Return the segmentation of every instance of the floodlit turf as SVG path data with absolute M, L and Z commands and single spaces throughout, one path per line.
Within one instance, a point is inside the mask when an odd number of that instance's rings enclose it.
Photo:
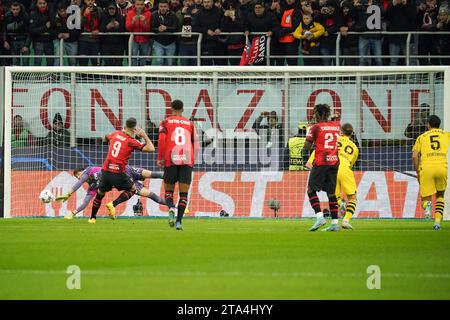
M 367 220 L 354 220 L 355 231 L 342 230 L 338 233 L 308 232 L 313 220 L 224 219 L 184 219 L 184 231 L 178 232 L 168 227 L 166 219 L 119 219 L 115 221 L 100 218 L 95 225 L 88 224 L 86 218 L 69 221 L 61 219 L 0 219 L 0 299 L 450 299 L 450 223 L 444 222 L 441 232 L 433 231 L 431 221 Z M 81 267 L 81 290 L 69 290 L 66 286 L 67 277 L 66 270 L 71 264 Z M 367 267 L 375 264 L 381 269 L 381 290 L 367 289 Z

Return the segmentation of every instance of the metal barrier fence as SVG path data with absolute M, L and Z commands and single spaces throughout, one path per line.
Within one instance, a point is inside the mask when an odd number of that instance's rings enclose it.
M 112 33 L 96 33 L 99 37 L 108 36 L 129 36 L 128 43 L 127 55 L 64 55 L 64 39 L 60 39 L 59 52 L 52 55 L 0 55 L 0 58 L 24 58 L 28 59 L 35 58 L 51 58 L 58 59 L 59 65 L 64 65 L 64 58 L 87 59 L 124 58 L 127 58 L 127 65 L 132 66 L 133 59 L 151 59 L 155 58 L 172 59 L 195 59 L 197 64 L 200 65 L 203 59 L 232 58 L 240 58 L 240 56 L 216 56 L 212 55 L 202 56 L 202 46 L 203 34 L 194 32 L 159 33 L 145 32 L 140 33 L 122 32 Z M 196 50 L 197 54 L 194 56 L 182 56 L 178 55 L 170 56 L 159 56 L 155 55 L 141 56 L 132 56 L 132 46 L 136 35 L 161 36 L 186 36 L 197 37 L 196 43 Z M 375 55 L 365 56 L 368 58 L 404 58 L 406 65 L 411 65 L 412 59 L 428 58 L 433 59 L 450 59 L 450 52 L 444 52 L 447 54 L 441 55 L 421 55 L 411 54 L 411 41 L 414 36 L 429 35 L 448 35 L 450 38 L 450 32 L 425 32 L 421 31 L 409 32 L 394 32 L 383 31 L 379 32 L 348 32 L 347 35 L 380 35 L 384 36 L 401 35 L 406 36 L 405 47 L 405 52 L 401 55 Z M 271 66 L 271 59 L 292 58 L 313 59 L 328 58 L 333 59 L 336 66 L 342 65 L 340 59 L 360 59 L 362 55 L 341 55 L 341 48 L 342 34 L 336 32 L 336 49 L 334 55 L 282 55 L 284 56 L 271 55 L 271 37 L 268 35 L 266 55 L 266 64 Z M 220 36 L 240 35 L 244 36 L 246 34 L 239 32 L 221 32 Z M 250 35 L 261 35 L 265 32 L 258 32 L 256 33 L 250 33 Z M 82 33 L 83 36 L 94 35 L 91 33 Z

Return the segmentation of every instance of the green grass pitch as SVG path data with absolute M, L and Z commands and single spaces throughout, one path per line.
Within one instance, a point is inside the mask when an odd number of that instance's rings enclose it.
M 115 220 L 99 219 L 95 225 L 88 224 L 86 218 L 69 221 L 61 219 L 0 219 L 0 299 L 450 299 L 450 224 L 444 221 L 442 231 L 433 231 L 431 221 L 395 220 L 353 220 L 355 231 L 342 230 L 338 233 L 307 232 L 313 220 L 205 218 L 186 218 L 182 232 L 169 228 L 166 219 L 151 219 L 132 218 Z M 69 265 L 78 265 L 81 270 L 81 289 L 68 290 L 66 286 Z M 381 273 L 381 289 L 367 289 L 367 268 L 371 265 L 379 265 Z

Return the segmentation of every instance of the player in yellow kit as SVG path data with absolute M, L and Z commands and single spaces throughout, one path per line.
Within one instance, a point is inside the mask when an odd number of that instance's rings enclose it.
M 338 154 L 340 162 L 337 177 L 336 192 L 335 192 L 341 211 L 345 211 L 345 215 L 342 222 L 342 229 L 353 229 L 349 222 L 355 211 L 357 201 L 356 196 L 357 186 L 352 168 L 356 161 L 359 155 L 359 150 L 355 143 L 350 138 L 353 133 L 353 128 L 351 124 L 345 123 L 341 128 L 342 135 L 338 139 Z M 307 163 L 307 167 L 311 167 L 315 155 L 313 151 Z M 347 205 L 341 197 L 341 193 L 345 194 L 347 198 Z
M 416 170 L 420 186 L 420 190 L 422 201 L 422 206 L 425 210 L 425 217 L 431 217 L 432 205 L 432 196 L 436 193 L 435 214 L 435 220 L 433 228 L 440 231 L 440 225 L 443 215 L 445 204 L 444 199 L 444 195 L 447 185 L 447 153 L 450 141 L 450 133 L 439 129 L 441 121 L 439 117 L 435 115 L 431 115 L 428 120 L 428 130 L 418 137 L 412 150 L 412 158 L 415 170 Z

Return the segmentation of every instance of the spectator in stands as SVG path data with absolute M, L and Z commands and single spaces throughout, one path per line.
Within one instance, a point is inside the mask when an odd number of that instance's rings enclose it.
M 157 33 L 175 33 L 178 29 L 178 21 L 175 13 L 169 9 L 169 4 L 167 0 L 159 0 L 158 9 L 151 14 L 151 31 Z M 153 47 L 154 53 L 157 56 L 156 61 L 157 65 L 166 65 L 170 66 L 174 65 L 175 60 L 176 44 L 177 37 L 169 35 L 160 35 L 154 37 Z
M 110 36 L 103 36 L 102 41 L 102 54 L 104 55 L 121 56 L 114 58 L 104 58 L 104 66 L 123 66 L 123 55 L 125 48 L 125 44 L 121 36 L 116 36 L 112 35 Z M 125 20 L 123 16 L 119 14 L 117 7 L 115 3 L 110 3 L 107 8 L 101 19 L 100 24 L 100 32 L 115 33 L 121 32 L 125 32 Z
M 54 16 L 54 12 L 50 9 L 48 4 L 46 0 L 37 0 L 35 9 L 31 12 L 30 17 L 30 33 L 33 43 L 34 54 L 38 57 L 34 58 L 34 66 L 40 66 L 42 61 L 42 55 L 46 55 L 46 66 L 54 66 L 54 57 L 48 57 L 54 55 L 53 41 L 53 37 L 50 33 L 52 26 L 52 20 Z
M 203 0 L 203 6 L 200 10 L 194 17 L 192 28 L 192 32 L 198 32 L 203 34 L 202 45 L 202 65 L 217 65 L 224 64 L 223 58 L 209 58 L 216 56 L 221 56 L 225 55 L 225 46 L 223 43 L 219 43 L 218 37 L 221 31 L 220 26 L 223 16 L 222 10 L 215 6 L 212 0 Z
M 4 46 L 4 44 L 6 40 L 6 35 L 4 23 L 5 14 L 7 9 L 3 6 L 3 4 L 2 0 L 0 0 L 0 55 L 4 55 L 7 54 L 6 49 Z M 0 57 L 0 66 L 6 65 L 10 64 L 5 57 L 5 59 L 4 59 Z
M 336 55 L 336 40 L 337 36 L 336 34 L 340 29 L 343 26 L 342 17 L 337 5 L 336 0 L 327 0 L 325 5 L 321 7 L 320 12 L 316 20 L 325 27 L 325 32 L 321 39 L 320 46 L 320 51 L 322 56 L 322 64 L 326 66 L 333 65 L 334 63 L 334 58 L 325 56 L 331 56 Z
M 47 138 L 47 143 L 52 145 L 56 147 L 66 147 L 70 146 L 70 133 L 66 128 L 65 130 L 64 125 L 62 117 L 60 113 L 56 113 L 54 117 L 53 122 L 52 130 L 48 133 Z
M 5 15 L 4 21 L 5 31 L 6 34 L 4 39 L 3 46 L 8 54 L 15 55 L 23 55 L 28 56 L 31 39 L 29 36 L 29 17 L 24 7 L 19 2 L 13 1 L 10 6 L 10 10 Z M 20 65 L 20 58 L 14 57 L 12 59 L 12 65 Z M 23 58 L 22 65 L 28 66 L 28 58 Z
M 418 8 L 419 10 L 416 19 L 416 26 L 418 27 L 418 31 L 426 31 L 428 32 L 436 30 L 437 19 L 438 13 L 438 7 L 435 0 L 426 0 L 423 2 L 421 2 Z M 437 48 L 435 44 L 435 40 L 436 36 L 430 35 L 418 35 L 418 55 L 437 55 Z M 438 59 L 428 58 L 419 58 L 419 65 L 437 65 L 439 61 Z
M 181 4 L 180 0 L 169 0 L 169 10 L 173 12 L 174 13 L 178 12 L 182 8 L 182 4 Z
M 194 7 L 192 11 L 192 14 L 194 14 L 198 13 L 203 6 L 203 0 L 194 0 Z
M 315 58 L 307 58 L 312 55 L 315 56 L 320 55 L 320 37 L 324 34 L 325 30 L 323 26 L 319 23 L 314 21 L 313 17 L 311 13 L 304 12 L 303 15 L 302 21 L 297 28 L 294 33 L 294 37 L 301 40 L 301 47 L 303 59 L 303 64 L 307 66 L 320 65 L 319 59 Z
M 79 39 L 78 52 L 80 56 L 93 56 L 89 58 L 80 58 L 79 63 L 82 66 L 87 66 L 90 62 L 92 66 L 96 66 L 100 65 L 99 56 L 101 51 L 100 42 L 100 38 L 98 34 L 100 31 L 100 24 L 102 13 L 102 9 L 96 6 L 96 0 L 84 0 L 85 5 L 82 9 L 81 14 L 81 26 L 83 33 L 91 33 L 89 34 L 82 34 Z
M 195 7 L 193 0 L 183 0 L 183 7 L 176 13 L 179 25 L 181 29 L 180 31 L 184 33 L 192 33 L 192 21 L 194 13 Z M 184 34 L 180 36 L 179 43 L 179 56 L 197 56 L 197 37 L 189 34 Z M 192 66 L 197 65 L 196 59 L 192 58 L 180 58 L 180 65 L 188 66 Z
M 411 123 L 409 123 L 404 133 L 406 137 L 414 139 L 414 142 L 417 138 L 419 136 L 427 130 L 428 120 L 430 113 L 430 108 L 427 103 L 423 103 L 419 106 L 419 110 L 414 113 Z
M 386 19 L 388 23 L 387 31 L 415 31 L 416 8 L 413 0 L 392 0 L 392 2 L 389 6 L 386 12 Z M 389 47 L 390 65 L 395 66 L 399 64 L 399 55 L 406 55 L 406 43 L 407 35 L 388 35 Z
M 276 39 L 271 39 L 274 43 L 274 54 L 280 56 L 298 56 L 299 48 L 299 41 L 292 34 L 300 24 L 302 17 L 300 9 L 297 0 L 286 0 L 286 3 L 281 4 L 276 0 L 271 6 L 276 8 L 276 17 L 279 23 L 275 33 Z M 281 66 L 285 65 L 285 59 L 287 64 L 293 66 L 298 65 L 298 57 L 285 58 L 281 57 L 274 60 L 276 64 Z
M 238 7 L 236 2 L 230 1 L 226 3 L 226 10 L 225 10 L 220 29 L 224 32 L 239 32 L 244 33 L 245 29 L 245 19 L 243 15 Z M 241 35 L 228 35 L 227 38 L 227 55 L 229 56 L 228 61 L 229 65 L 240 65 L 240 57 L 242 53 L 245 46 L 245 37 Z M 232 58 L 231 56 L 236 56 L 236 58 Z
M 343 20 L 343 25 L 340 29 L 341 37 L 341 55 L 349 55 L 358 56 L 358 36 L 348 34 L 348 32 L 352 32 L 356 31 L 356 27 L 357 19 L 354 7 L 350 0 L 346 0 L 341 3 L 341 7 Z M 357 57 L 353 58 L 344 58 L 342 64 L 343 65 L 351 66 L 355 66 L 359 64 L 358 58 Z
M 128 13 L 126 19 L 126 30 L 132 32 L 150 32 L 151 27 L 150 23 L 151 19 L 151 13 L 149 9 L 145 7 L 144 0 L 135 0 L 134 6 Z M 147 35 L 135 35 L 133 39 L 132 46 L 132 66 L 145 66 L 147 58 L 135 58 L 138 56 L 151 56 L 151 48 L 150 37 Z
M 76 57 L 78 49 L 78 39 L 81 33 L 81 29 L 69 29 L 67 26 L 67 19 L 68 15 L 66 11 L 68 6 L 66 2 L 62 1 L 57 4 L 57 11 L 56 16 L 52 24 L 51 32 L 54 38 L 53 42 L 55 55 L 59 55 L 60 51 L 60 43 L 62 38 L 64 40 L 63 51 L 64 55 L 73 56 L 68 58 L 69 64 L 71 66 L 76 66 Z M 56 58 L 54 65 L 56 66 L 60 66 L 60 59 Z
M 124 17 L 125 20 L 128 12 L 133 6 L 132 2 L 131 2 L 127 0 L 117 0 L 116 3 L 116 5 L 118 9 L 118 14 L 119 14 Z
M 15 115 L 13 118 L 12 126 L 11 139 L 11 145 L 13 148 L 17 147 L 21 147 L 28 146 L 32 145 L 34 141 L 34 137 L 32 133 L 27 129 L 25 127 L 23 119 L 21 115 Z
M 370 6 L 378 6 L 382 18 L 384 15 L 384 7 L 376 0 L 353 0 L 353 5 L 355 9 L 356 21 L 355 31 L 360 32 L 382 32 L 382 24 L 374 15 L 378 13 L 367 9 Z M 372 58 L 372 65 L 382 66 L 382 56 L 382 34 L 365 34 L 359 36 L 359 42 L 358 49 L 360 57 L 359 66 L 365 66 L 370 65 L 370 56 L 373 55 L 377 57 Z
M 202 56 L 207 58 L 202 58 L 202 65 L 218 65 L 223 64 L 223 58 L 208 58 L 215 56 L 223 56 L 225 53 L 225 46 L 223 43 L 219 43 L 218 38 L 221 32 L 220 27 L 221 21 L 223 17 L 223 12 L 213 4 L 213 0 L 203 0 L 203 6 L 195 16 L 193 22 L 193 32 L 197 32 L 202 33 L 203 37 L 202 42 Z
M 254 1 L 250 0 L 238 0 L 237 7 L 242 14 L 245 19 L 246 19 L 249 14 L 253 12 L 253 9 Z
M 438 15 L 436 27 L 437 31 L 441 31 L 450 32 L 450 9 L 447 4 L 441 4 Z M 436 37 L 437 44 L 437 48 L 439 55 L 450 55 L 450 35 L 441 35 L 438 37 Z M 450 65 L 450 58 L 441 58 L 441 64 L 446 65 Z
M 272 135 L 274 133 L 278 135 L 279 141 L 279 147 L 283 146 L 283 128 L 278 118 L 276 111 L 269 112 L 262 112 L 255 121 L 251 127 L 256 131 L 259 136 L 265 132 L 266 136 L 266 142 L 267 140 L 266 148 L 270 148 L 273 144 Z M 263 125 L 261 124 L 263 119 L 267 119 L 267 124 Z M 261 130 L 265 130 L 262 133 Z
M 278 23 L 275 17 L 271 11 L 265 9 L 265 5 L 263 0 L 257 0 L 254 4 L 254 8 L 252 12 L 248 15 L 247 20 L 245 31 L 246 36 L 249 36 L 250 39 L 254 37 L 249 33 L 264 32 L 268 37 L 272 37 L 274 31 L 277 27 Z M 260 63 L 265 65 L 265 62 Z

